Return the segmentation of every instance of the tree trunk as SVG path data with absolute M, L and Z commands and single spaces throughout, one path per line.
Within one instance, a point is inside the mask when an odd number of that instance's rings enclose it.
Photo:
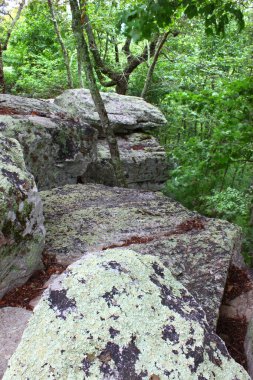
M 119 81 L 117 81 L 115 91 L 116 89 L 116 93 L 123 95 L 126 95 L 128 88 L 128 83 L 129 77 L 123 76 L 123 74 Z
M 6 89 L 5 88 L 5 83 L 3 67 L 3 56 L 2 45 L 0 42 L 0 93 L 3 93 L 4 94 Z
M 78 70 L 78 74 L 79 84 L 80 88 L 84 88 L 83 76 L 82 75 L 82 64 L 81 57 L 79 51 L 79 49 L 77 49 L 77 60 Z
M 169 32 L 165 32 L 167 33 L 164 33 L 158 43 L 154 56 L 152 63 L 149 68 L 148 71 L 146 79 L 144 85 L 141 95 L 142 98 L 145 99 L 149 88 L 150 88 L 151 83 L 154 70 L 159 57 L 159 55 L 164 44 L 169 34 Z
M 68 87 L 73 88 L 73 84 L 70 66 L 70 62 L 68 52 L 65 46 L 59 29 L 54 10 L 52 0 L 48 0 L 48 3 L 52 19 L 52 21 L 54 25 L 55 32 L 57 36 L 58 40 L 60 44 L 64 59 L 64 63 L 66 68 L 67 76 Z
M 101 123 L 109 148 L 113 167 L 117 181 L 117 185 L 121 186 L 126 187 L 126 181 L 123 170 L 122 164 L 120 160 L 120 156 L 117 142 L 113 130 L 110 125 L 109 119 L 101 96 L 96 83 L 95 77 L 88 50 L 88 46 L 84 37 L 82 25 L 81 20 L 81 14 L 80 9 L 78 4 L 78 0 L 69 0 L 70 5 L 72 14 L 72 29 L 76 39 L 77 45 L 80 55 L 81 60 L 84 64 L 85 71 L 87 80 L 89 84 L 91 95 L 93 100 L 100 119 Z
M 12 32 L 16 24 L 19 19 L 23 8 L 25 4 L 25 0 L 21 0 L 20 4 L 19 4 L 16 16 L 13 18 L 10 26 L 8 30 L 7 29 L 7 34 L 4 42 L 2 44 L 0 41 L 0 91 L 1 93 L 5 93 L 6 91 L 5 80 L 4 76 L 3 63 L 3 51 L 7 50 L 8 45 L 11 35 Z

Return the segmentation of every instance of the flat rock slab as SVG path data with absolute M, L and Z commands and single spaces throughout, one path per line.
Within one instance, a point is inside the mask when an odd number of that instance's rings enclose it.
M 81 123 L 56 105 L 44 101 L 22 97 L 2 94 L 0 97 L 0 131 L 4 136 L 17 139 L 22 147 L 24 153 L 24 157 L 27 167 L 34 176 L 39 189 L 46 189 L 70 183 L 77 183 L 77 177 L 84 174 L 89 163 L 93 162 L 96 158 L 97 146 L 96 148 L 97 136 L 97 131 L 85 123 Z
M 127 134 L 137 130 L 147 131 L 164 125 L 167 121 L 159 109 L 143 100 L 142 98 L 130 96 L 121 95 L 113 93 L 106 93 L 100 92 L 111 123 L 116 134 Z M 67 90 L 55 99 L 55 103 L 74 116 L 96 128 L 102 133 L 99 117 L 97 113 L 89 90 L 85 89 L 75 89 L 73 90 Z
M 144 133 L 131 133 L 133 134 L 122 136 L 118 136 L 117 139 L 122 163 L 129 189 L 131 188 L 155 191 L 160 190 L 164 185 L 168 178 L 168 174 L 169 166 L 167 157 L 165 152 L 158 142 L 156 138 Z M 100 138 L 97 145 L 98 153 L 97 160 L 89 165 L 84 175 L 80 177 L 80 183 L 98 183 L 110 186 L 115 186 L 117 182 L 116 179 L 111 162 L 109 150 L 107 142 Z
M 4 373 L 7 368 L 8 361 L 16 349 L 21 339 L 24 330 L 26 326 L 28 321 L 32 314 L 33 313 L 25 309 L 12 307 L 7 307 L 3 308 L 0 308 L 0 378 L 1 380 Z
M 71 185 L 40 193 L 44 203 L 46 234 L 46 248 L 48 253 L 56 257 L 58 262 L 67 265 L 76 260 L 89 251 L 93 250 L 119 247 L 126 248 L 130 247 L 142 254 L 153 254 L 159 257 L 162 261 L 196 298 L 206 312 L 209 323 L 215 327 L 230 262 L 233 256 L 239 253 L 241 239 L 240 230 L 236 227 L 225 221 L 204 218 L 186 209 L 181 205 L 160 194 L 120 188 L 111 188 L 100 185 Z
M 90 254 L 75 263 L 51 285 L 36 308 L 17 350 L 11 359 L 3 380 L 44 380 L 48 379 L 63 380 L 81 380 L 85 379 L 98 380 L 163 380 L 167 379 L 186 380 L 251 380 L 245 370 L 230 357 L 223 342 L 209 327 L 203 310 L 185 288 L 174 278 L 169 270 L 155 256 L 147 255 L 143 256 L 131 250 L 114 249 Z

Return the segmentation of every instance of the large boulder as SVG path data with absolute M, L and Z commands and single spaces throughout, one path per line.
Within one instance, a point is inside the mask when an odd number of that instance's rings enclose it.
M 122 137 L 118 136 L 117 138 L 120 154 L 125 174 L 129 188 L 139 188 L 139 189 L 156 191 L 161 189 L 168 178 L 168 174 L 169 166 L 165 151 L 159 144 L 155 138 L 147 134 L 141 133 L 133 133 Z M 79 178 L 80 183 L 89 183 L 87 182 L 100 183 L 109 186 L 116 186 L 117 181 L 116 180 L 111 162 L 109 150 L 107 142 L 101 138 L 98 142 L 98 153 L 97 160 L 89 165 L 84 175 Z
M 117 250 L 91 253 L 74 264 L 45 292 L 42 300 L 36 308 L 17 350 L 11 359 L 3 380 L 25 379 L 36 380 L 56 379 L 65 380 L 69 379 L 118 380 L 164 379 L 189 380 L 251 380 L 245 370 L 230 357 L 221 339 L 210 330 L 203 310 L 185 288 L 174 278 L 169 270 L 155 257 L 150 255 L 142 256 L 130 250 Z
M 0 309 L 0 364 L 0 380 L 7 368 L 8 361 L 16 349 L 21 339 L 24 330 L 26 326 L 28 321 L 32 314 L 32 312 L 22 308 L 12 307 L 5 307 Z
M 147 131 L 164 125 L 167 121 L 159 109 L 146 102 L 141 98 L 137 97 L 121 95 L 114 93 L 106 93 L 100 92 L 111 123 L 116 134 L 128 134 L 134 131 Z M 89 90 L 85 89 L 76 89 L 72 90 L 67 90 L 55 99 L 55 103 L 68 111 L 69 113 L 96 128 L 102 133 L 99 117 L 97 113 Z
M 9 95 L 0 95 L 0 130 L 5 136 L 17 139 L 22 146 L 27 167 L 34 176 L 39 189 L 46 189 L 61 185 L 68 183 L 76 183 L 78 177 L 84 174 L 89 164 L 96 159 L 96 153 L 97 131 L 85 123 L 79 122 L 59 107 L 53 104 L 40 100 L 32 99 Z
M 42 204 L 32 175 L 27 171 L 23 157 L 21 146 L 15 139 L 6 138 L 0 134 L 0 240 L 0 298 L 9 290 L 14 287 L 25 282 L 29 277 L 33 271 L 41 267 L 41 255 L 44 245 L 44 234 Z
M 44 203 L 45 223 L 47 232 L 46 247 L 48 254 L 55 256 L 57 261 L 62 264 L 67 265 L 78 259 L 88 251 L 116 247 L 130 247 L 137 250 L 141 254 L 154 254 L 163 261 L 196 298 L 206 312 L 209 323 L 215 327 L 226 280 L 228 270 L 232 257 L 240 252 L 241 233 L 239 229 L 225 221 L 206 218 L 188 210 L 178 203 L 169 199 L 161 194 L 120 188 L 111 188 L 100 185 L 73 185 L 67 186 L 40 193 Z

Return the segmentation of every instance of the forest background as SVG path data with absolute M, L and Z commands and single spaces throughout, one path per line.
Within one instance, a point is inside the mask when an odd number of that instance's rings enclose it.
M 243 253 L 247 263 L 252 265 L 253 245 L 253 84 L 252 76 L 253 68 L 253 16 L 252 3 L 245 1 L 238 2 L 207 0 L 201 2 L 190 0 L 181 1 L 171 0 L 146 1 L 142 0 L 92 0 L 79 3 L 82 24 L 89 47 L 89 52 L 95 72 L 97 85 L 101 91 L 114 91 L 124 94 L 144 97 L 147 101 L 158 106 L 166 116 L 167 125 L 156 134 L 166 150 L 171 169 L 168 174 L 168 179 L 164 192 L 189 208 L 208 216 L 223 218 L 242 227 L 244 235 Z M 68 88 L 88 87 L 83 66 L 72 29 L 71 9 L 68 1 L 58 0 L 0 1 L 0 88 L 2 92 L 37 98 L 53 98 Z

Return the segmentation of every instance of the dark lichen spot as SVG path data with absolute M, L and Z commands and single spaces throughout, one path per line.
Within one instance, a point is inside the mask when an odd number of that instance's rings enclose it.
M 108 342 L 105 348 L 98 357 L 104 363 L 99 367 L 102 373 L 107 376 L 112 376 L 115 370 L 117 374 L 114 373 L 115 378 L 118 378 L 122 380 L 140 380 L 147 375 L 142 370 L 139 374 L 135 372 L 135 363 L 137 362 L 140 352 L 138 348 L 135 343 L 136 337 L 132 337 L 131 341 L 127 346 L 122 348 L 118 345 L 112 342 Z M 111 369 L 110 362 L 113 360 L 114 364 Z
M 82 367 L 83 371 L 87 377 L 90 373 L 89 370 L 91 366 L 92 362 L 95 358 L 95 354 L 94 356 L 90 355 L 86 355 L 84 359 L 82 361 Z
M 66 320 L 66 315 L 65 317 L 66 312 L 69 312 L 74 311 L 72 310 L 76 308 L 76 303 L 74 299 L 69 299 L 66 294 L 68 292 L 64 289 L 60 290 L 52 290 L 51 289 L 50 294 L 48 299 L 50 308 L 56 311 L 57 317 L 59 317 Z
M 118 290 L 114 285 L 112 289 L 110 292 L 106 292 L 102 297 L 106 300 L 107 304 L 109 307 L 113 305 L 113 299 L 116 294 L 119 294 L 119 291 Z
M 82 278 L 83 279 L 78 279 L 78 283 L 79 282 L 82 284 L 86 284 L 86 280 Z
M 119 316 L 118 315 L 114 315 L 114 314 L 109 317 L 112 318 L 114 320 L 120 319 L 119 318 Z
M 212 331 L 207 324 L 205 331 L 204 340 L 204 344 L 206 348 L 206 351 L 208 355 L 210 361 L 214 364 L 220 367 L 222 363 L 221 364 L 221 360 L 217 357 L 219 353 L 220 352 L 222 356 L 227 357 L 225 358 L 230 358 L 230 357 L 224 343 L 222 341 L 217 335 L 212 332 Z M 216 349 L 214 353 L 214 351 L 211 345 L 211 344 L 215 344 L 217 348 Z
M 115 261 L 110 261 L 108 262 L 103 264 L 103 267 L 105 267 L 105 269 L 112 269 L 116 270 L 121 273 L 122 272 L 127 273 L 128 271 L 124 268 L 121 266 L 121 264 Z
M 193 348 L 191 347 L 187 347 L 187 352 L 185 355 L 187 359 L 191 357 L 192 359 L 193 357 L 194 364 L 189 366 L 190 369 L 192 373 L 196 373 L 198 367 L 204 360 L 204 349 L 202 345 L 202 347 L 198 347 L 198 346 Z
M 176 331 L 174 326 L 172 325 L 167 325 L 163 327 L 162 338 L 164 341 L 169 340 L 174 343 L 178 343 L 179 341 L 179 335 Z
M 195 344 L 195 339 L 193 339 L 192 337 L 190 338 L 186 341 L 186 346 L 193 346 L 194 342 Z
M 120 332 L 120 331 L 115 329 L 111 327 L 109 329 L 110 337 L 113 338 L 119 334 Z
M 22 194 L 23 192 L 23 188 L 25 189 L 30 187 L 26 180 L 21 180 L 19 177 L 18 173 L 9 171 L 9 170 L 2 168 L 1 170 L 3 175 L 4 175 L 13 186 L 19 188 Z
M 181 296 L 179 297 L 174 296 L 170 288 L 163 284 L 161 284 L 156 274 L 150 276 L 150 280 L 160 289 L 160 296 L 162 305 L 166 306 L 171 310 L 178 313 L 180 315 L 186 320 L 193 320 L 199 322 L 203 326 L 205 323 L 205 316 L 204 312 L 194 298 L 183 289 L 181 291 Z
M 158 263 L 154 262 L 152 265 L 152 267 L 157 275 L 163 278 L 164 278 L 164 269 L 160 267 Z

